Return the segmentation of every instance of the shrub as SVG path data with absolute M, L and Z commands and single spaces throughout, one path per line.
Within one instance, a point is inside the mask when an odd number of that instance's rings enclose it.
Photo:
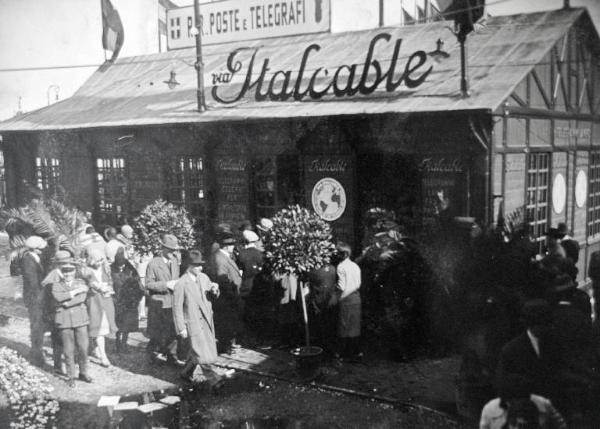
M 330 255 L 335 247 L 332 241 L 331 228 L 329 224 L 314 213 L 302 207 L 295 205 L 281 210 L 272 217 L 273 227 L 265 231 L 263 238 L 267 262 L 273 271 L 279 274 L 294 274 L 300 276 L 329 262 Z
M 134 245 L 139 253 L 150 255 L 155 254 L 161 251 L 161 235 L 166 233 L 171 234 L 178 238 L 180 246 L 186 249 L 194 248 L 198 245 L 193 226 L 186 209 L 182 207 L 177 207 L 161 199 L 145 207 L 140 214 L 135 218 L 132 226 L 135 230 Z
M 0 352 L 0 388 L 8 399 L 10 420 L 10 428 L 56 428 L 56 415 L 60 405 L 51 395 L 53 388 L 44 374 L 21 357 L 12 349 L 1 347 Z

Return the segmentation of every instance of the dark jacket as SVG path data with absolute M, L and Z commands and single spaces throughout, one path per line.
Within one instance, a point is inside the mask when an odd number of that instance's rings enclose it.
M 537 355 L 526 332 L 505 344 L 501 351 L 498 369 L 498 380 L 506 379 L 514 375 L 530 385 L 533 393 L 546 397 L 550 399 L 554 399 L 558 391 L 557 381 L 557 375 L 561 369 L 560 360 L 560 352 L 555 341 L 540 342 L 540 356 Z
M 37 262 L 33 254 L 27 251 L 22 258 L 23 291 L 23 298 L 24 302 L 27 307 L 38 305 L 41 305 L 42 293 L 41 283 L 43 279 L 43 268 L 41 264 Z
M 71 298 L 70 292 L 80 286 L 85 284 L 83 280 L 75 279 L 69 287 L 63 280 L 51 284 L 53 298 L 55 303 L 55 323 L 58 329 L 73 328 L 88 325 L 89 321 L 88 312 L 85 303 L 87 293 L 80 293 Z
M 242 278 L 240 290 L 240 295 L 243 297 L 247 297 L 251 293 L 256 275 L 262 270 L 263 262 L 264 258 L 262 252 L 258 249 L 254 247 L 248 247 L 243 249 L 239 252 L 238 261 L 239 267 L 242 271 Z

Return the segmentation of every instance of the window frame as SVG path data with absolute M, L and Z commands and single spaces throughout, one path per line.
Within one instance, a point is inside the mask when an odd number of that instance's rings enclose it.
M 54 195 L 58 193 L 58 189 L 61 185 L 61 181 L 63 173 L 61 159 L 56 157 L 42 156 L 36 156 L 35 161 L 35 183 L 37 188 L 51 195 Z
M 528 224 L 528 231 L 531 238 L 541 246 L 544 241 L 546 232 L 551 222 L 550 216 L 551 202 L 551 173 L 552 159 L 551 152 L 532 152 L 527 155 L 526 178 L 525 211 Z M 540 216 L 541 209 L 545 215 L 546 216 Z
M 586 233 L 588 238 L 597 238 L 600 234 L 600 151 L 590 151 L 589 155 L 588 178 L 587 214 L 587 218 Z
M 207 208 L 206 203 L 206 166 L 205 157 L 198 155 L 178 155 L 170 160 L 166 174 L 166 200 L 173 204 L 179 205 L 185 208 L 191 216 L 199 220 L 199 222 L 204 223 L 206 219 L 206 212 Z M 197 198 L 192 197 L 197 194 Z
M 128 163 L 125 157 L 95 157 L 95 181 L 97 194 L 96 205 L 96 211 L 99 217 L 105 222 L 120 223 L 125 221 L 129 213 L 129 188 Z

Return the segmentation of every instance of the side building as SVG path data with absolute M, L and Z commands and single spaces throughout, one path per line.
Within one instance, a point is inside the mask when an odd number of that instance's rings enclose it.
M 333 223 L 335 235 L 358 244 L 365 213 L 374 206 L 395 210 L 410 230 L 434 221 L 441 201 L 452 215 L 473 217 L 483 224 L 493 224 L 500 211 L 523 210 L 530 222 L 532 236 L 540 241 L 547 227 L 565 221 L 582 245 L 579 269 L 582 277 L 591 251 L 600 249 L 600 59 L 598 34 L 584 8 L 489 18 L 486 27 L 468 36 L 469 97 L 460 94 L 460 46 L 443 21 L 336 34 L 315 34 L 206 46 L 204 53 L 207 112 L 198 113 L 196 99 L 195 49 L 183 49 L 160 54 L 118 59 L 113 65 L 99 69 L 71 98 L 0 124 L 6 167 L 8 203 L 19 206 L 29 198 L 26 182 L 50 191 L 61 184 L 80 208 L 91 211 L 98 222 L 122 223 L 158 197 L 186 206 L 200 224 L 208 230 L 221 222 L 237 223 L 270 215 L 288 204 L 302 203 Z

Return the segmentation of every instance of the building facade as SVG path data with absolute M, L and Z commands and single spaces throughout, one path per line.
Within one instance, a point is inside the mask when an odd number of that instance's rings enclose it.
M 6 163 L 7 195 L 10 205 L 23 204 L 30 196 L 28 185 L 51 191 L 60 184 L 78 207 L 93 212 L 96 222 L 121 224 L 159 197 L 187 207 L 203 230 L 210 231 L 219 223 L 238 224 L 247 219 L 255 221 L 291 204 L 304 204 L 332 223 L 335 235 L 359 245 L 365 213 L 374 206 L 394 210 L 409 232 L 440 220 L 441 211 L 449 217 L 469 217 L 486 226 L 494 223 L 500 214 L 521 210 L 530 223 L 531 236 L 540 240 L 547 228 L 565 221 L 582 245 L 580 276 L 584 277 L 590 252 L 600 247 L 600 104 L 598 36 L 585 10 L 576 9 L 492 18 L 484 30 L 468 36 L 470 96 L 464 97 L 459 90 L 460 66 L 459 46 L 441 22 L 340 34 L 318 34 L 207 47 L 205 51 L 207 112 L 197 112 L 193 50 L 185 49 L 150 56 L 120 59 L 112 67 L 99 71 L 70 99 L 0 125 Z M 435 43 L 444 35 L 444 47 Z

